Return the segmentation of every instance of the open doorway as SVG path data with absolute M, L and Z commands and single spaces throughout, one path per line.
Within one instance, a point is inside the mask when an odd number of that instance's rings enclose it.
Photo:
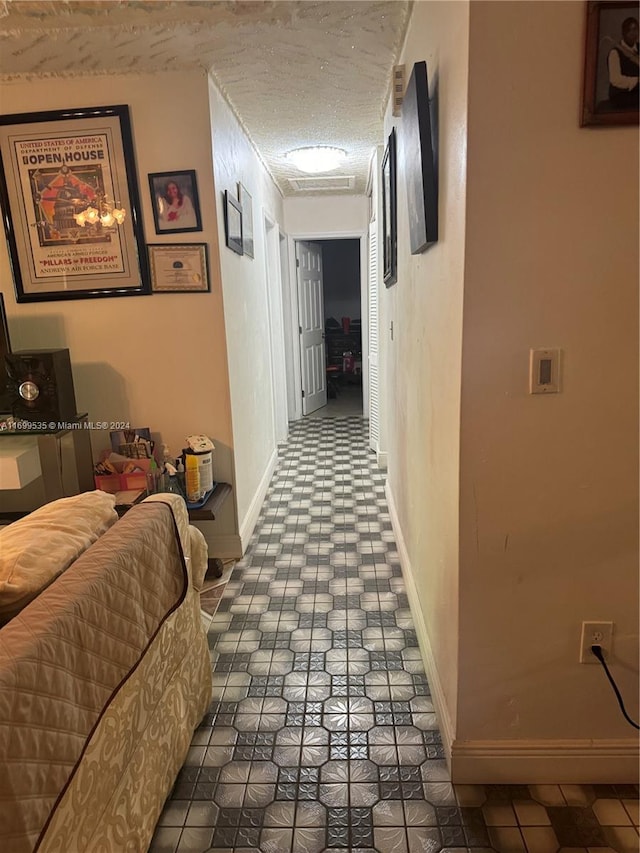
M 362 336 L 361 297 L 360 241 L 355 238 L 318 241 L 322 249 L 323 268 L 324 318 L 327 382 L 327 405 L 311 414 L 312 417 L 362 415 L 363 407 L 362 363 L 363 359 Z
M 361 265 L 361 243 L 359 239 L 343 238 L 296 242 L 300 358 L 303 396 L 303 415 L 310 417 L 332 417 L 363 415 L 363 359 Z

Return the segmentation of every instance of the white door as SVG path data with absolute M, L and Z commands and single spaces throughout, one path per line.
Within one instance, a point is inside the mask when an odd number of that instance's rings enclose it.
M 322 270 L 322 249 L 317 243 L 296 241 L 296 258 L 298 289 L 299 319 L 303 405 L 303 416 L 308 414 L 327 404 L 324 329 L 323 281 Z

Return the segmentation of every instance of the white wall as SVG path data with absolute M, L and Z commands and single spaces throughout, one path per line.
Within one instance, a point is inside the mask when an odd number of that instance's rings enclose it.
M 437 97 L 439 133 L 440 186 L 439 205 L 440 241 L 421 255 L 410 255 L 405 167 L 400 156 L 398 163 L 398 282 L 381 293 L 381 349 L 383 353 L 386 408 L 383 417 L 387 433 L 388 465 L 388 493 L 407 586 L 446 746 L 449 750 L 455 729 L 458 682 L 458 531 L 460 400 L 460 379 L 465 228 L 468 10 L 467 2 L 422 2 L 415 5 L 400 62 L 406 64 L 407 80 L 415 61 L 427 60 L 431 97 Z M 388 109 L 385 121 L 385 143 L 393 123 L 400 138 L 403 132 L 402 119 L 392 119 Z M 382 234 L 379 230 L 380 262 L 382 266 Z M 393 321 L 393 341 L 388 329 Z
M 284 229 L 291 238 L 297 237 L 346 235 L 355 236 L 366 233 L 369 219 L 369 200 L 364 196 L 326 195 L 321 196 L 287 197 L 284 201 Z
M 264 211 L 275 224 L 284 221 L 281 196 L 231 110 L 211 80 L 209 86 L 215 173 L 216 201 L 219 220 L 220 262 L 224 294 L 224 305 L 236 472 L 236 497 L 240 531 L 245 548 L 257 517 L 276 457 L 276 440 L 274 424 L 274 390 L 272 385 L 269 313 L 265 260 Z M 223 194 L 227 189 L 237 198 L 237 184 L 240 180 L 253 199 L 255 259 L 238 255 L 225 245 Z
M 148 296 L 16 304 L 5 240 L 0 241 L 0 286 L 4 295 L 14 349 L 66 347 L 70 349 L 78 407 L 94 421 L 124 420 L 159 431 L 174 453 L 182 449 L 185 435 L 195 432 L 209 433 L 216 445 L 215 476 L 233 482 L 232 438 L 225 335 L 218 257 L 218 225 L 214 195 L 206 77 L 196 72 L 147 75 L 112 75 L 101 77 L 16 81 L 2 85 L 2 113 L 127 103 L 130 107 L 146 243 L 205 242 L 210 246 L 211 294 L 159 294 Z M 155 235 L 147 173 L 173 170 L 196 169 L 204 231 L 185 235 Z M 237 530 L 232 501 L 227 502 L 218 529 L 230 536 Z M 92 435 L 94 450 L 110 445 L 108 434 Z
M 633 732 L 623 720 L 601 667 L 578 665 L 581 620 L 610 620 L 615 623 L 612 668 L 632 717 L 638 718 L 638 132 L 634 127 L 579 128 L 585 5 L 571 2 L 473 3 L 470 18 L 468 189 L 461 432 L 460 666 L 457 737 L 464 741 L 460 768 L 471 773 L 470 745 L 498 741 L 521 741 L 542 748 L 559 739 L 580 749 L 567 756 L 555 744 L 541 772 L 570 781 L 588 772 L 587 781 L 631 778 L 638 773 Z M 548 397 L 528 395 L 528 348 L 557 346 L 564 350 L 563 393 Z M 591 756 L 600 749 L 595 770 Z

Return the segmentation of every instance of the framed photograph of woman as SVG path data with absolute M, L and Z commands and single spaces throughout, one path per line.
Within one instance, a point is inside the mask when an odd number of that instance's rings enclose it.
M 611 0 L 607 2 L 590 0 L 586 4 L 587 20 L 581 120 L 581 126 L 596 125 L 639 125 L 639 5 L 637 0 Z
M 156 234 L 171 233 L 196 232 L 202 230 L 201 218 L 195 170 L 154 173 L 148 174 L 153 207 Z

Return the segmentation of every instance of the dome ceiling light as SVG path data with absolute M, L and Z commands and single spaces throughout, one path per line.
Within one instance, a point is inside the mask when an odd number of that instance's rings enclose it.
M 330 171 L 340 167 L 346 156 L 346 151 L 339 148 L 328 146 L 310 146 L 295 149 L 287 153 L 286 157 L 301 171 L 312 174 Z

